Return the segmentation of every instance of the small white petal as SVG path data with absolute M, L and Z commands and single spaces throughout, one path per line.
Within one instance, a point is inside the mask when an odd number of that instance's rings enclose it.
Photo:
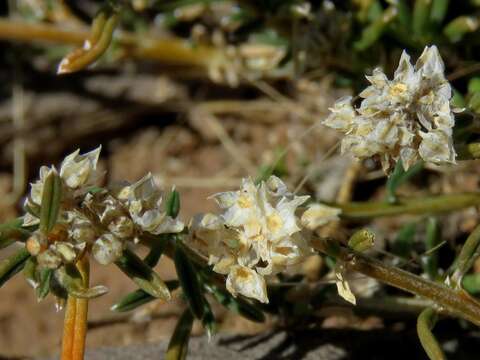
M 236 266 L 231 269 L 227 279 L 226 286 L 228 291 L 234 295 L 240 294 L 247 297 L 255 299 L 263 303 L 268 303 L 268 299 L 267 294 L 265 281 L 263 277 L 258 274 L 253 270 L 246 267 Z
M 337 266 L 335 270 L 335 274 L 337 290 L 339 295 L 344 299 L 354 305 L 356 305 L 356 298 L 354 294 L 353 294 L 347 281 L 345 280 L 343 272 L 343 268 L 341 266 Z
M 325 225 L 332 221 L 339 220 L 339 216 L 341 213 L 341 209 L 330 207 L 319 203 L 310 205 L 306 211 L 302 214 L 301 221 L 302 225 L 311 230 L 315 230 L 317 228 Z

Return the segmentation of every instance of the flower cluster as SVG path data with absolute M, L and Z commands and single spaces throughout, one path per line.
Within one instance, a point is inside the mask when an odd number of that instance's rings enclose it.
M 308 200 L 309 196 L 296 196 L 289 192 L 285 184 L 278 177 L 272 176 L 265 182 L 255 185 L 251 179 L 244 179 L 240 191 L 218 193 L 213 197 L 224 212 L 219 216 L 211 214 L 200 215 L 194 218 L 191 227 L 192 244 L 208 255 L 210 264 L 215 272 L 227 275 L 226 287 L 234 295 L 240 294 L 267 303 L 268 300 L 264 276 L 279 273 L 288 267 L 299 263 L 312 252 L 307 235 L 302 228 L 306 226 L 313 228 L 323 222 L 318 218 L 327 216 L 331 219 L 336 218 L 335 211 L 331 212 L 313 208 L 306 211 L 301 219 L 296 216 L 297 209 Z
M 156 186 L 151 173 L 133 184 L 126 184 L 109 189 L 97 187 L 102 174 L 97 168 L 100 148 L 82 155 L 77 151 L 65 158 L 58 171 L 53 167 L 41 167 L 40 179 L 31 185 L 31 191 L 25 202 L 24 226 L 39 226 L 26 242 L 26 248 L 34 258 L 40 269 L 51 269 L 60 283 L 67 275 L 65 264 L 74 264 L 85 255 L 92 255 L 98 263 L 105 265 L 115 262 L 121 258 L 129 242 L 134 242 L 148 234 L 154 235 L 181 233 L 185 224 L 169 215 L 163 210 L 162 194 Z M 268 303 L 265 276 L 274 275 L 302 262 L 312 251 L 309 242 L 311 231 L 338 218 L 340 210 L 320 204 L 313 204 L 304 209 L 298 209 L 308 201 L 309 196 L 297 196 L 288 191 L 287 187 L 278 177 L 272 176 L 267 180 L 257 185 L 250 179 L 244 179 L 240 190 L 216 194 L 212 196 L 223 211 L 222 215 L 207 214 L 196 216 L 192 221 L 190 231 L 191 244 L 208 256 L 209 263 L 215 272 L 226 275 L 226 287 L 235 296 L 239 294 Z M 49 228 L 42 227 L 42 211 L 49 207 L 58 209 L 53 226 Z M 52 175 L 56 180 L 59 194 L 56 205 L 49 203 L 44 195 L 52 192 Z
M 404 51 L 401 56 L 399 65 L 391 81 L 378 67 L 367 79 L 372 84 L 358 95 L 363 99 L 358 109 L 353 106 L 351 97 L 345 97 L 336 102 L 324 124 L 345 133 L 341 146 L 342 153 L 350 153 L 360 159 L 378 155 L 384 171 L 388 172 L 395 161 L 401 160 L 406 170 L 420 158 L 427 162 L 438 164 L 455 162 L 456 153 L 453 147 L 452 130 L 454 123 L 454 115 L 450 107 L 451 87 L 444 75 L 444 65 L 436 46 L 426 47 L 414 66 L 411 64 L 409 55 Z
M 40 223 L 39 217 L 46 178 L 50 173 L 60 178 L 61 189 L 60 210 L 54 228 L 47 233 L 37 229 L 27 241 L 26 246 L 31 255 L 35 257 L 40 268 L 57 269 L 66 264 L 74 263 L 86 252 L 91 252 L 94 258 L 101 264 L 109 264 L 119 259 L 128 242 L 139 238 L 144 232 L 156 235 L 166 233 L 177 233 L 183 230 L 183 223 L 168 216 L 162 209 L 162 194 L 156 186 L 150 173 L 134 184 L 128 184 L 115 191 L 96 187 L 102 175 L 97 168 L 100 148 L 81 156 L 78 150 L 65 158 L 60 167 L 59 173 L 55 168 L 42 167 L 40 171 L 40 179 L 31 185 L 31 191 L 25 203 L 27 212 L 24 218 L 24 226 L 32 226 Z

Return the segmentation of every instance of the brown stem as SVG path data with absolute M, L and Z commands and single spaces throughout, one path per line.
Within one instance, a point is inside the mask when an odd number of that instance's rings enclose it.
M 400 269 L 385 264 L 377 260 L 356 252 L 348 248 L 339 245 L 326 239 L 320 239 L 314 243 L 318 250 L 331 256 L 345 263 L 346 268 L 361 273 L 384 283 L 411 293 L 431 300 L 439 306 L 439 311 L 445 311 L 468 320 L 477 325 L 480 325 L 480 304 L 466 293 L 462 290 L 454 290 L 442 284 L 434 282 Z

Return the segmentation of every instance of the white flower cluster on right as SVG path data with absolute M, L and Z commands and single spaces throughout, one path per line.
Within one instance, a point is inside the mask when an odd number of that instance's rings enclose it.
M 240 190 L 216 194 L 213 197 L 224 211 L 222 215 L 205 214 L 195 217 L 191 225 L 190 232 L 192 239 L 191 244 L 209 257 L 209 262 L 215 272 L 226 275 L 226 288 L 235 296 L 240 294 L 267 304 L 268 298 L 264 276 L 273 275 L 285 270 L 290 266 L 301 263 L 312 251 L 306 229 L 313 229 L 337 218 L 340 210 L 321 205 L 313 205 L 306 210 L 301 218 L 296 215 L 297 209 L 307 201 L 310 196 L 296 196 L 288 191 L 287 186 L 277 177 L 271 176 L 268 180 L 257 185 L 250 179 L 244 179 Z
M 426 47 L 414 66 L 411 64 L 409 55 L 404 51 L 401 56 L 399 65 L 391 81 L 378 67 L 367 79 L 372 84 L 358 95 L 363 99 L 358 109 L 353 106 L 351 97 L 344 97 L 336 102 L 324 124 L 345 134 L 341 144 L 342 153 L 350 153 L 357 158 L 363 159 L 378 155 L 384 171 L 388 173 L 396 161 L 401 160 L 406 170 L 420 159 L 430 163 L 440 164 L 445 163 L 455 163 L 456 154 L 453 147 L 452 130 L 455 123 L 454 115 L 450 106 L 452 90 L 444 75 L 444 65 L 436 46 Z

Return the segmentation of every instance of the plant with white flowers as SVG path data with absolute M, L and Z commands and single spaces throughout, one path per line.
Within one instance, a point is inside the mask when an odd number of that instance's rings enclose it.
M 363 159 L 376 156 L 380 159 L 384 171 L 388 172 L 397 161 L 401 160 L 406 170 L 420 159 L 433 164 L 455 163 L 456 154 L 453 146 L 452 131 L 456 121 L 450 103 L 453 91 L 444 74 L 444 65 L 436 46 L 425 48 L 415 65 L 411 64 L 409 55 L 404 51 L 400 60 L 392 81 L 377 67 L 367 79 L 372 84 L 358 95 L 362 100 L 359 107 L 354 107 L 351 97 L 344 97 L 336 102 L 324 124 L 345 134 L 341 144 L 341 153 L 350 154 L 359 159 Z
M 302 224 L 318 223 L 325 219 L 332 220 L 337 219 L 338 210 L 324 206 L 325 209 L 331 209 L 329 213 L 314 213 L 314 208 L 310 208 L 300 220 L 297 209 L 308 200 L 310 196 L 296 196 L 289 192 L 285 184 L 278 177 L 272 176 L 256 186 L 251 179 L 244 179 L 240 191 L 220 193 L 212 196 L 224 211 L 221 215 L 207 214 L 198 216 L 194 219 L 191 230 L 192 240 L 208 257 L 209 264 L 213 266 L 213 271 L 227 276 L 226 287 L 234 295 L 240 294 L 267 303 L 268 299 L 264 276 L 271 276 L 279 273 L 294 265 L 300 264 L 313 250 L 309 243 L 309 234 L 302 230 Z

